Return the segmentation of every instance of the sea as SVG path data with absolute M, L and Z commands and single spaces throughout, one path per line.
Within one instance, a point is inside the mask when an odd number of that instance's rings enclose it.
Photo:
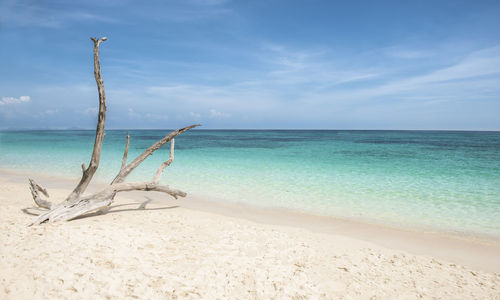
M 192 130 L 177 137 L 175 143 L 175 161 L 164 172 L 161 182 L 194 195 L 199 195 L 219 201 L 250 205 L 265 208 L 296 210 L 306 213 L 414 229 L 500 239 L 500 132 L 443 131 L 285 130 Z M 0 131 L 0 167 L 77 178 L 81 175 L 81 164 L 89 162 L 94 140 L 95 130 L 39 130 L 35 131 Z M 171 130 L 107 130 L 103 145 L 100 165 L 94 180 L 104 182 L 109 181 L 118 173 L 128 132 L 130 137 L 129 161 Z M 159 165 L 169 157 L 168 143 L 152 155 L 128 177 L 130 181 L 147 181 L 151 179 Z

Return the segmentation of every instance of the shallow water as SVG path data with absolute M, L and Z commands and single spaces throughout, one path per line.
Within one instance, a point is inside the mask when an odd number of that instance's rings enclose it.
M 407 227 L 415 227 L 467 234 L 500 237 L 500 132 L 389 131 L 299 130 L 193 130 L 176 138 L 175 162 L 165 171 L 162 181 L 189 193 L 204 194 L 226 201 L 239 202 L 268 207 L 281 207 L 301 210 L 318 214 L 365 220 Z M 88 163 L 93 145 L 94 131 L 0 131 L 0 166 L 18 169 L 79 177 L 81 163 Z M 98 180 L 110 180 L 119 170 L 127 131 L 106 131 L 100 167 L 96 175 Z M 147 147 L 166 134 L 169 130 L 131 130 L 130 161 Z M 148 159 L 130 175 L 130 180 L 149 180 L 162 161 L 168 158 L 169 147 L 165 146 Z

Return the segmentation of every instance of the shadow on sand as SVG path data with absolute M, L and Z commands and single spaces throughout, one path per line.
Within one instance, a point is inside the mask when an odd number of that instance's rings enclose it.
M 102 212 L 96 212 L 83 215 L 78 217 L 72 220 L 82 219 L 90 217 L 95 217 L 101 215 L 131 211 L 135 211 L 146 210 L 146 211 L 161 210 L 174 209 L 180 207 L 176 205 L 174 206 L 159 207 L 151 208 L 147 208 L 145 207 L 154 200 L 146 196 L 145 195 L 146 201 L 139 203 L 136 202 L 132 203 L 128 203 L 110 206 L 109 210 Z M 29 207 L 21 209 L 21 211 L 28 215 L 37 216 L 47 211 L 47 210 L 37 207 Z M 136 208 L 127 208 L 115 209 L 121 207 L 133 206 L 137 205 L 138 204 L 140 205 Z

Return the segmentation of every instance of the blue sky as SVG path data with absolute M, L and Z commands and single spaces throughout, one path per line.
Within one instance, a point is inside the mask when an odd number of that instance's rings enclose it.
M 500 1 L 232 1 L 226 0 L 142 1 L 91 0 L 83 1 L 21 1 L 3 0 L 0 4 L 0 128 L 93 128 L 96 122 L 97 92 L 93 75 L 91 37 L 109 37 L 101 46 L 101 64 L 108 102 L 107 128 L 172 128 L 201 122 L 205 128 L 275 128 L 374 129 L 447 129 L 500 130 Z

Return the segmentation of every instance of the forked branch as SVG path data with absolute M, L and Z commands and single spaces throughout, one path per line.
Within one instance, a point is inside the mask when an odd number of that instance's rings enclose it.
M 51 222 L 71 220 L 85 214 L 96 211 L 104 211 L 108 209 L 113 201 L 116 193 L 135 190 L 154 191 L 165 193 L 175 198 L 187 196 L 185 192 L 171 188 L 165 185 L 158 185 L 159 181 L 164 169 L 172 163 L 174 158 L 175 137 L 184 132 L 200 125 L 196 124 L 173 131 L 152 145 L 127 165 L 127 159 L 130 143 L 130 136 L 127 134 L 126 144 L 120 170 L 109 186 L 94 194 L 87 196 L 82 196 L 96 171 L 99 165 L 102 144 L 105 133 L 104 133 L 106 109 L 106 100 L 104 87 L 101 75 L 99 59 L 99 45 L 108 38 L 103 38 L 99 39 L 91 38 L 94 43 L 94 73 L 99 95 L 99 112 L 93 151 L 88 168 L 82 163 L 82 178 L 70 195 L 62 202 L 56 205 L 42 198 L 40 194 L 49 197 L 47 191 L 32 180 L 29 180 L 31 192 L 34 200 L 37 205 L 48 210 L 36 218 L 30 225 L 37 225 L 47 221 Z M 156 172 L 151 182 L 140 182 L 124 183 L 125 178 L 148 157 L 169 141 L 171 142 L 170 153 L 169 159 L 163 162 Z
M 152 145 L 142 153 L 138 156 L 130 163 L 124 168 L 122 168 L 118 174 L 113 180 L 111 184 L 119 183 L 124 181 L 127 176 L 137 167 L 149 156 L 151 155 L 162 146 L 173 139 L 178 135 L 195 127 L 200 126 L 199 124 L 193 125 L 176 130 L 170 133 L 163 138 Z

